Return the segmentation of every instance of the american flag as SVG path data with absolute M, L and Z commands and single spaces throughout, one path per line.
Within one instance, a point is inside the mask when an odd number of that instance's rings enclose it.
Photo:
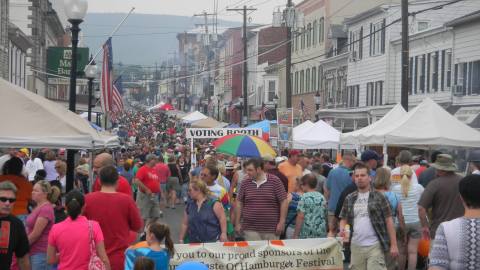
M 119 83 L 113 83 L 113 63 L 112 48 L 111 37 L 104 43 L 103 48 L 104 54 L 103 59 L 101 79 L 101 100 L 102 108 L 104 112 L 113 113 L 121 112 L 123 109 L 123 103 L 121 94 L 119 90 L 121 91 L 121 79 L 115 81 Z
M 266 112 L 270 111 L 269 110 L 266 106 L 265 103 L 262 103 L 261 111 L 260 112 L 260 116 L 261 120 L 265 120 L 266 118 Z
M 308 106 L 306 106 L 303 100 L 303 98 L 300 103 L 302 119 L 302 121 L 304 121 L 308 119 L 311 119 L 311 115 L 310 115 Z

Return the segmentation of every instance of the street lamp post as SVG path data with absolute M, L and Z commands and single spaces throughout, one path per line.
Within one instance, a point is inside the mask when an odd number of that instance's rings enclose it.
M 243 123 L 244 118 L 243 120 L 244 114 L 243 116 L 244 105 L 244 101 L 243 103 L 244 99 L 242 95 L 240 98 L 240 113 L 241 111 L 240 116 L 240 124 L 239 122 L 240 126 L 244 127 L 242 126 L 244 126 Z
M 316 106 L 315 117 L 316 117 L 316 121 L 320 120 L 319 119 L 318 115 L 318 111 L 320 107 L 321 101 L 321 96 L 319 92 L 320 91 L 317 91 L 314 97 L 314 101 Z
M 279 99 L 277 95 L 275 95 L 273 99 L 273 100 L 275 111 L 274 119 L 277 120 L 277 111 Z
M 75 113 L 76 111 L 76 87 L 77 65 L 77 59 L 78 35 L 80 31 L 79 26 L 86 14 L 88 6 L 87 0 L 64 0 L 65 12 L 71 25 L 71 40 L 72 46 L 70 78 L 69 108 L 69 110 Z M 76 151 L 69 149 L 67 152 L 67 161 L 66 184 L 66 191 L 73 189 L 75 160 L 74 157 Z
M 217 95 L 217 120 L 220 121 L 220 95 Z
M 93 91 L 93 81 L 96 77 L 97 76 L 98 68 L 95 63 L 96 62 L 92 60 L 92 56 L 90 59 L 91 63 L 85 67 L 85 75 L 88 80 L 88 121 L 91 122 L 92 105 Z

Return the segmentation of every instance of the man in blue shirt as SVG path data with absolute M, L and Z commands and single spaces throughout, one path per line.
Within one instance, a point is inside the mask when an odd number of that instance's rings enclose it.
M 338 231 L 338 221 L 334 215 L 339 198 L 341 194 L 346 187 L 352 183 L 352 179 L 350 175 L 350 171 L 355 161 L 354 155 L 348 153 L 343 155 L 342 159 L 342 163 L 336 168 L 330 171 L 328 175 L 327 180 L 324 187 L 325 196 L 328 201 L 328 215 L 329 231 L 329 235 L 335 235 Z
M 371 150 L 365 150 L 361 155 L 361 161 L 366 165 L 369 167 L 370 171 L 371 182 L 373 183 L 375 179 L 376 175 L 376 171 L 378 164 L 378 162 L 381 158 L 375 151 Z

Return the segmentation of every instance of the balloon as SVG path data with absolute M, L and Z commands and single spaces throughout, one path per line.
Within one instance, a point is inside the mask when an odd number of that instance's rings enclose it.
M 418 254 L 423 257 L 428 257 L 429 253 L 430 245 L 430 239 L 422 238 L 419 243 L 418 246 Z
M 208 268 L 205 264 L 197 262 L 187 262 L 180 264 L 177 268 L 176 266 L 176 270 L 208 270 Z

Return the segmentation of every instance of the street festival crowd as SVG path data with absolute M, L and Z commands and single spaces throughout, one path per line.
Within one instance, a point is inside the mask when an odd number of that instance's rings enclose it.
M 465 175 L 459 172 L 451 155 L 435 151 L 430 157 L 414 155 L 408 150 L 401 150 L 390 166 L 384 166 L 382 157 L 371 149 L 357 154 L 342 151 L 341 159 L 335 160 L 327 153 L 282 149 L 276 158 L 267 155 L 260 159 L 241 159 L 220 153 L 206 140 L 196 142 L 193 154 L 184 135 L 186 125 L 177 119 L 162 112 L 128 111 L 118 117 L 116 124 L 122 143 L 121 150 L 97 152 L 92 162 L 85 153 L 81 153 L 75 172 L 74 189 L 66 193 L 66 154 L 64 149 L 5 149 L 0 159 L 0 269 L 169 269 L 169 263 L 179 243 L 197 243 L 336 237 L 343 242 L 345 264 L 355 269 L 480 269 L 480 151 L 472 151 L 468 158 L 469 171 Z M 180 227 L 179 242 L 175 243 L 162 211 L 171 211 L 183 203 L 184 208 L 182 224 L 169 224 Z M 209 269 L 198 262 L 185 262 L 176 269 Z M 128 246 L 144 240 L 144 248 L 132 249 Z M 93 164 L 94 179 L 89 179 L 90 164 Z M 191 163 L 192 155 L 199 162 Z

